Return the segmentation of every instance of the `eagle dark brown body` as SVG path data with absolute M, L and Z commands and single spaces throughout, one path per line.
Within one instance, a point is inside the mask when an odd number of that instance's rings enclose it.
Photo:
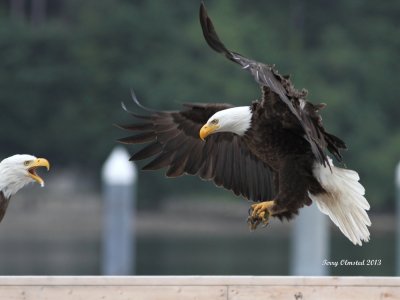
M 9 204 L 10 198 L 6 198 L 3 193 L 3 192 L 0 191 L 0 223 L 4 217 L 5 214 Z
M 277 96 L 264 87 L 264 98 L 261 103 L 257 101 L 252 104 L 253 119 L 252 126 L 243 137 L 248 146 L 257 157 L 271 167 L 273 171 L 276 208 L 277 211 L 285 210 L 286 211 L 275 216 L 289 218 L 298 213 L 298 209 L 304 206 L 312 203 L 308 195 L 309 191 L 315 194 L 326 192 L 316 179 L 313 173 L 313 167 L 315 163 L 315 157 L 309 143 L 299 133 L 301 129 L 297 121 L 280 101 L 272 100 Z

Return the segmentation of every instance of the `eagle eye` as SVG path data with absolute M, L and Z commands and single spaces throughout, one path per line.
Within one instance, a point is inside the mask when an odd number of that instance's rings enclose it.
M 218 124 L 219 120 L 218 119 L 214 119 L 209 123 L 213 125 L 214 125 Z
M 30 162 L 29 160 L 25 161 L 24 160 L 24 165 L 27 166 L 31 163 Z

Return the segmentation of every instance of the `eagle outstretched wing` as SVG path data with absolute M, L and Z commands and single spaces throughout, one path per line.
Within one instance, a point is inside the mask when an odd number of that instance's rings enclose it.
M 313 153 L 317 160 L 324 165 L 329 165 L 326 155 L 323 153 L 326 148 L 341 162 L 341 158 L 340 149 L 346 149 L 345 143 L 337 137 L 327 133 L 322 126 L 322 120 L 317 111 L 325 105 L 313 105 L 305 100 L 307 92 L 305 90 L 301 91 L 296 90 L 287 76 L 282 76 L 275 70 L 273 66 L 261 63 L 245 57 L 235 52 L 228 50 L 217 35 L 212 22 L 207 13 L 204 3 L 201 3 L 200 12 L 200 21 L 204 37 L 210 47 L 217 52 L 224 54 L 226 58 L 242 66 L 242 68 L 249 71 L 253 76 L 259 85 L 266 87 L 278 95 L 298 121 L 304 132 L 304 137 L 310 144 Z
M 213 180 L 216 185 L 233 191 L 236 195 L 240 195 L 252 201 L 262 201 L 272 198 L 275 194 L 273 169 L 255 157 L 241 137 L 231 133 L 223 133 L 209 136 L 205 142 L 199 138 L 199 132 L 201 128 L 213 114 L 220 110 L 226 109 L 233 106 L 226 104 L 184 104 L 184 109 L 180 111 L 173 111 L 149 112 L 149 115 L 139 115 L 129 112 L 139 123 L 118 126 L 124 129 L 138 132 L 140 133 L 118 140 L 127 144 L 136 144 L 149 143 L 145 147 L 138 151 L 131 157 L 133 161 L 152 158 L 150 162 L 142 168 L 146 170 L 155 170 L 167 167 L 166 176 L 171 177 L 176 177 L 184 174 L 197 175 L 205 180 Z

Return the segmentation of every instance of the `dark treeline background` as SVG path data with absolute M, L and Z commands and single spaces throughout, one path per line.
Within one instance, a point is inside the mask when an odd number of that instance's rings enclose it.
M 31 153 L 49 158 L 55 166 L 84 168 L 97 175 L 105 158 L 116 144 L 115 140 L 127 134 L 114 127 L 112 123 L 125 123 L 130 120 L 120 107 L 121 100 L 134 110 L 130 97 L 130 89 L 134 88 L 139 98 L 145 105 L 159 109 L 178 109 L 183 102 L 207 102 L 220 101 L 243 105 L 260 96 L 258 87 L 247 73 L 210 50 L 203 39 L 198 19 L 199 1 L 172 0 L 168 1 L 65 0 L 7 1 L 2 0 L 0 6 L 0 154 L 3 157 L 16 153 Z M 220 34 L 229 47 L 245 55 L 276 66 L 282 74 L 290 73 L 297 88 L 306 87 L 309 91 L 309 101 L 328 103 L 327 109 L 322 112 L 326 128 L 346 141 L 350 149 L 345 155 L 346 165 L 359 171 L 374 211 L 393 210 L 393 176 L 396 164 L 400 157 L 400 137 L 398 96 L 400 92 L 399 74 L 400 70 L 400 1 L 298 0 L 268 1 L 210 0 L 205 2 Z M 162 176 L 145 174 L 141 177 L 142 193 L 151 198 L 157 198 L 162 191 L 184 185 L 187 191 L 194 192 L 205 186 L 192 179 L 182 179 L 166 183 Z

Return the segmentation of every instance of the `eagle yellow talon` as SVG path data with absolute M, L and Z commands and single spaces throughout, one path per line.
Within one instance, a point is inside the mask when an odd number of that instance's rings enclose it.
M 256 229 L 258 225 L 263 224 L 264 227 L 268 225 L 269 221 L 269 217 L 270 217 L 272 213 L 271 212 L 272 207 L 275 205 L 275 201 L 266 201 L 264 202 L 258 203 L 251 205 L 249 212 L 249 216 L 247 221 L 251 230 L 255 230 Z

